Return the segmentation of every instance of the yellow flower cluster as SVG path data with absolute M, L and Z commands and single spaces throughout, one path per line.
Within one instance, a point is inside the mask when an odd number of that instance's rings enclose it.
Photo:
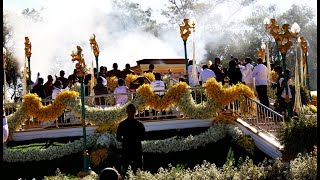
M 155 81 L 155 77 L 153 73 L 145 73 L 142 75 L 150 80 L 150 82 L 151 82 Z
M 127 75 L 125 81 L 126 86 L 128 86 L 129 87 L 131 82 L 135 80 L 139 77 L 138 75 L 128 74 Z
M 43 106 L 41 102 L 41 98 L 36 94 L 28 94 L 24 96 L 24 104 L 27 109 L 27 114 L 30 116 L 36 117 L 41 121 L 51 120 L 56 118 L 62 114 L 66 106 L 66 103 L 74 98 L 79 96 L 79 93 L 74 91 L 63 91 L 65 92 L 61 92 L 53 102 L 52 104 L 45 106 Z
M 240 116 L 233 112 L 231 111 L 233 110 L 223 110 L 225 111 L 220 111 L 217 116 L 213 119 L 213 122 L 217 123 L 224 122 L 228 123 L 229 124 L 235 124 L 235 122 Z
M 111 91 L 112 93 L 114 90 L 118 85 L 118 78 L 115 76 L 111 76 L 113 77 L 107 77 L 107 85 Z
M 95 149 L 91 152 L 90 157 L 90 162 L 95 166 L 97 166 L 107 158 L 108 154 L 108 150 L 105 148 L 98 148 L 96 149 Z
M 111 121 L 113 122 L 104 123 L 100 124 L 98 128 L 95 131 L 95 133 L 107 133 L 105 132 L 112 133 L 116 133 L 118 126 L 121 121 Z
M 274 82 L 276 82 L 278 78 L 278 74 L 273 70 L 272 69 L 270 76 L 271 74 L 271 80 Z
M 223 87 L 221 83 L 217 82 L 215 78 L 211 78 L 207 80 L 207 81 L 203 86 L 205 87 L 206 91 L 206 95 L 217 102 L 222 105 L 227 105 L 239 98 L 241 96 L 246 96 L 252 98 L 254 98 L 254 92 L 247 86 L 243 84 L 232 85 L 231 87 L 225 88 Z
M 180 83 L 173 85 L 175 86 L 170 87 L 166 93 L 163 97 L 161 97 L 154 93 L 154 91 L 151 86 L 152 85 L 146 84 L 145 84 L 141 86 L 137 89 L 137 93 L 143 96 L 146 106 L 150 106 L 152 108 L 156 110 L 160 110 L 169 108 L 172 105 L 176 104 L 180 99 L 183 93 L 188 89 L 188 85 L 184 82 L 180 82 Z

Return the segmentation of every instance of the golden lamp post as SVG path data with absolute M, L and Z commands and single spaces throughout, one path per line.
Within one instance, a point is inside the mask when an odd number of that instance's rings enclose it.
M 86 128 L 85 117 L 84 98 L 84 87 L 83 83 L 84 77 L 86 73 L 86 67 L 82 52 L 82 48 L 80 46 L 76 46 L 76 49 L 73 50 L 71 55 L 73 63 L 75 61 L 77 61 L 76 66 L 76 74 L 80 81 L 81 85 L 81 94 L 82 116 L 81 121 L 82 119 L 83 133 L 83 167 L 82 171 L 77 174 L 81 177 L 83 177 L 92 173 L 93 172 L 90 167 L 89 164 L 89 155 L 87 150 Z
M 32 46 L 30 41 L 28 37 L 25 37 L 25 50 L 24 48 L 25 52 L 25 57 L 27 58 L 28 62 L 28 80 L 27 87 L 29 87 L 28 90 L 29 93 L 31 90 L 31 84 L 32 86 L 31 79 L 31 70 L 30 63 L 31 53 L 32 55 L 31 50 L 31 48 Z
M 6 102 L 6 58 L 7 52 L 6 54 L 6 50 L 3 46 L 3 71 L 4 75 L 3 73 L 4 77 L 4 87 L 3 94 L 4 102 Z
M 189 25 L 189 19 L 184 19 L 183 21 L 183 25 L 180 25 L 180 34 L 182 39 L 184 43 L 185 60 L 186 66 L 186 80 L 187 84 L 189 84 L 188 69 L 188 65 L 187 50 L 186 46 L 187 42 L 187 40 L 189 36 L 191 33 L 190 29 L 193 28 L 194 30 L 195 26 L 195 22 L 192 23 L 192 26 Z
M 95 39 L 96 37 L 94 33 L 90 38 L 90 40 L 89 38 L 91 48 L 95 57 L 96 63 L 96 76 L 98 79 L 99 75 L 99 68 L 98 63 L 99 51 L 100 53 L 98 44 Z

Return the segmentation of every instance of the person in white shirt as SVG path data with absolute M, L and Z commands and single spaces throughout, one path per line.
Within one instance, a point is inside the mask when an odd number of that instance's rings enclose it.
M 4 144 L 7 140 L 9 135 L 9 131 L 6 117 L 5 116 L 4 114 L 3 117 L 3 142 Z M 3 112 L 5 112 L 4 109 Z
M 155 81 L 151 82 L 151 86 L 153 89 L 155 91 L 161 90 L 165 90 L 166 88 L 166 83 L 165 85 L 164 81 L 161 80 L 161 74 L 159 73 L 155 73 Z M 157 94 L 160 96 L 162 96 L 166 93 L 163 91 L 159 92 L 155 92 L 156 95 Z
M 206 81 L 210 78 L 216 78 L 216 77 L 215 72 L 208 68 L 208 65 L 203 65 L 203 70 L 200 74 L 199 82 L 200 84 L 201 85 L 205 83 L 206 83 Z
M 202 68 L 196 65 L 195 64 L 196 68 L 196 77 L 195 77 L 192 75 L 193 71 L 193 60 L 189 60 L 188 71 L 188 76 L 189 84 L 190 86 L 194 86 L 198 85 L 199 81 L 199 75 L 202 71 Z
M 292 111 L 293 106 L 292 96 L 293 96 L 291 91 L 293 90 L 291 77 L 290 76 L 290 70 L 287 69 L 286 72 L 288 78 L 287 83 L 288 91 L 288 95 L 286 92 L 284 81 L 284 77 L 280 78 L 279 81 L 280 87 L 282 91 L 281 96 L 281 98 L 279 100 L 280 108 L 280 112 L 284 111 L 284 113 L 287 109 L 287 104 L 289 103 L 286 103 L 286 96 L 287 94 L 290 101 L 290 104 L 289 102 L 291 113 Z
M 252 72 L 253 74 L 253 68 L 254 68 L 252 64 L 251 65 L 251 61 L 250 57 L 246 57 L 248 58 L 245 58 L 245 61 L 243 65 L 240 65 L 240 69 L 242 73 L 243 77 L 242 75 L 242 82 L 246 84 L 248 86 L 253 90 L 254 90 L 253 81 Z
M 268 75 L 268 71 L 267 67 L 263 64 L 262 63 L 262 59 L 260 58 L 257 59 L 257 64 L 258 64 L 254 69 L 252 73 L 252 77 L 255 78 L 256 90 L 258 94 L 258 97 L 261 103 L 266 106 L 269 107 L 269 101 L 267 91 Z
M 155 92 L 155 94 L 160 95 L 158 96 L 163 97 L 165 93 L 164 91 L 166 88 L 166 84 L 161 79 L 161 74 L 159 73 L 155 73 L 155 81 L 151 82 L 151 84 L 150 84 L 154 91 L 157 91 L 162 90 L 159 92 Z M 152 113 L 154 116 L 157 115 L 158 111 L 152 110 Z M 167 113 L 164 111 L 162 111 L 162 115 L 164 115 Z
M 120 78 L 118 80 L 118 85 L 115 89 L 114 91 L 116 103 L 116 105 L 125 105 L 123 104 L 127 103 L 128 97 L 129 96 L 123 93 L 127 93 L 129 92 L 129 88 L 123 84 L 125 84 L 125 83 L 124 79 Z M 122 94 L 124 95 L 116 95 L 116 94 Z

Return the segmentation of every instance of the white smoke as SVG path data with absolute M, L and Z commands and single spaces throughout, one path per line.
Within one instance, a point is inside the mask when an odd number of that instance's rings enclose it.
M 32 44 L 31 68 L 32 76 L 32 80 L 35 80 L 37 72 L 40 72 L 41 76 L 46 80 L 47 75 L 59 75 L 59 70 L 64 70 L 67 76 L 72 73 L 76 63 L 71 61 L 71 57 L 72 45 L 79 45 L 82 47 L 85 61 L 87 66 L 91 67 L 91 61 L 94 61 L 94 56 L 89 44 L 89 39 L 93 32 L 96 34 L 96 39 L 100 47 L 99 66 L 107 66 L 109 71 L 112 67 L 112 63 L 118 63 L 119 69 L 123 69 L 128 62 L 131 66 L 136 66 L 136 61 L 145 58 L 184 58 L 183 49 L 183 43 L 177 30 L 174 40 L 165 37 L 160 39 L 149 33 L 143 31 L 134 24 L 128 25 L 133 29 L 122 29 L 121 22 L 117 22 L 112 18 L 119 12 L 115 9 L 112 9 L 112 5 L 110 1 L 98 0 L 91 1 L 87 0 L 69 0 L 62 3 L 57 3 L 57 1 L 44 1 L 43 4 L 44 9 L 40 12 L 44 22 L 35 22 L 22 16 L 21 12 L 5 11 L 8 15 L 8 20 L 14 31 L 10 44 L 12 44 L 14 54 L 19 61 L 19 66 L 23 68 L 24 58 L 24 37 L 28 36 Z M 175 46 L 169 44 L 176 39 Z M 176 44 L 179 49 L 175 49 Z

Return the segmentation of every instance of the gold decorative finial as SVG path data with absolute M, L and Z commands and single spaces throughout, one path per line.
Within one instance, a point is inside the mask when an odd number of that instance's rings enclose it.
M 300 37 L 300 46 L 303 52 L 303 53 L 307 53 L 308 45 L 307 46 L 307 41 L 302 37 Z
M 31 48 L 32 46 L 30 41 L 28 37 L 25 37 L 25 44 L 24 42 L 25 46 L 25 53 L 26 57 L 30 58 L 32 53 L 31 52 Z
M 180 30 L 181 38 L 185 41 L 187 41 L 188 38 L 191 33 L 190 28 L 192 28 L 189 24 L 189 19 L 185 19 L 183 20 L 184 24 L 182 25 L 180 25 Z
M 99 47 L 97 42 L 96 41 L 95 37 L 96 37 L 94 33 L 93 36 L 89 39 L 91 47 L 93 51 L 93 52 L 96 57 L 99 56 Z
M 292 42 L 290 40 L 291 37 L 293 37 L 292 33 L 289 30 L 289 24 L 283 24 L 282 29 L 282 33 L 279 33 L 278 36 L 279 37 L 278 40 L 279 49 L 282 54 L 286 54 L 288 50 L 292 46 Z
M 72 57 L 72 61 L 75 62 L 73 61 L 78 61 L 78 63 L 76 65 L 76 73 L 78 77 L 84 77 L 86 72 L 86 67 L 82 52 L 82 48 L 79 46 L 75 47 L 77 48 L 76 52 L 73 51 L 71 55 Z

